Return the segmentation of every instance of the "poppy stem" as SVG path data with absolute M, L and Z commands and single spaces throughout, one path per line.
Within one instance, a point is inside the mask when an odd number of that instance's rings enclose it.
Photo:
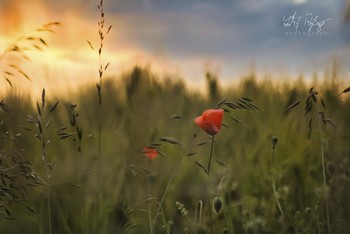
M 210 172 L 211 159 L 212 159 L 214 144 L 214 135 L 212 135 L 211 149 L 208 163 L 206 172 L 207 172 L 208 175 Z
M 211 141 L 212 139 L 211 146 L 211 147 L 209 159 L 207 169 L 206 171 L 208 176 L 208 181 L 207 194 L 208 198 L 209 212 L 210 228 L 210 233 L 212 234 L 213 232 L 212 218 L 211 205 L 209 192 L 210 176 L 210 169 L 211 161 L 213 153 L 214 143 L 214 135 L 211 135 Z

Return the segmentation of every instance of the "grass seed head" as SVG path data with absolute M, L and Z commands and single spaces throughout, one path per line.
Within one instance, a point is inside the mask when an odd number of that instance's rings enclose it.
M 221 211 L 223 207 L 223 201 L 221 197 L 220 196 L 216 196 L 215 198 L 214 196 L 213 203 L 213 207 L 216 214 L 219 214 Z
M 273 136 L 272 139 L 272 146 L 274 150 L 278 142 L 278 140 L 277 136 Z

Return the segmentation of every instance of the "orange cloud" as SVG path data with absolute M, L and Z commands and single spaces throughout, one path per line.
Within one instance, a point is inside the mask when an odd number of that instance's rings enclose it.
M 20 7 L 16 4 L 13 3 L 16 1 L 8 0 L 3 0 L 0 4 L 0 22 L 1 28 L 4 34 L 8 35 L 12 35 L 12 34 L 21 30 L 22 24 L 22 16 Z
M 51 93 L 60 92 L 64 89 L 69 88 L 76 89 L 79 85 L 98 81 L 98 57 L 97 50 L 99 45 L 97 20 L 99 16 L 95 1 L 70 1 L 66 0 L 58 1 L 26 0 L 15 1 L 11 0 L 2 0 L 0 4 L 0 25 L 6 25 L 5 30 L 0 32 L 0 48 L 4 48 L 25 33 L 30 33 L 42 24 L 52 21 L 60 21 L 63 26 L 55 29 L 56 33 L 40 32 L 34 34 L 41 37 L 48 43 L 48 47 L 41 51 L 32 50 L 28 53 L 33 63 L 22 60 L 10 60 L 20 66 L 32 79 L 32 83 L 21 78 L 12 80 L 16 90 L 22 89 L 29 90 L 37 96 L 40 95 L 40 90 L 45 87 Z M 147 50 L 130 39 L 135 36 L 134 31 L 140 29 L 132 27 L 127 23 L 134 20 L 135 15 L 116 14 L 110 13 L 106 15 L 106 25 L 113 25 L 111 32 L 106 38 L 104 43 L 103 60 L 104 64 L 111 62 L 105 76 L 115 76 L 125 71 L 135 64 L 149 66 L 155 71 L 161 74 L 178 74 L 189 69 L 180 67 L 177 61 L 172 61 L 166 55 L 165 48 L 161 41 L 154 51 Z M 91 51 L 86 40 L 92 41 L 96 51 Z M 0 77 L 1 87 L 7 87 L 5 79 Z M 2 66 L 6 66 L 7 61 L 0 61 L 0 71 Z M 193 62 L 189 67 L 193 68 Z

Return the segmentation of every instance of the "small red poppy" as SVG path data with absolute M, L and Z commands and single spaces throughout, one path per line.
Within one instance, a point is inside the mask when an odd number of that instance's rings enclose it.
M 144 147 L 143 152 L 144 155 L 149 158 L 150 162 L 151 161 L 158 156 L 159 153 L 158 152 L 155 148 L 148 147 Z
M 208 109 L 203 112 L 202 115 L 197 117 L 194 121 L 202 130 L 211 135 L 214 135 L 218 133 L 221 129 L 223 116 L 224 110 L 222 109 Z

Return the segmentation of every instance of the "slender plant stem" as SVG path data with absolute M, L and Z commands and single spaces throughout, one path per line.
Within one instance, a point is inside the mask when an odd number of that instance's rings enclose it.
M 38 232 L 40 234 L 42 234 L 42 225 L 43 227 L 42 223 L 42 219 L 43 213 L 42 203 L 40 203 L 40 215 L 37 215 Z
M 148 214 L 149 222 L 150 234 L 153 234 L 152 215 L 152 202 L 149 202 L 149 210 L 148 212 L 149 216 Z M 149 178 L 148 176 L 149 193 L 149 197 L 151 200 L 152 196 L 152 183 Z
M 82 199 L 80 204 L 81 206 L 81 212 L 82 218 L 83 220 L 81 229 L 82 233 L 86 233 L 86 184 L 85 180 L 86 166 L 86 162 L 84 156 L 83 158 L 82 149 L 82 144 L 81 146 L 82 138 L 82 128 L 79 127 L 78 121 L 77 119 L 78 115 L 75 110 L 76 106 L 77 105 L 71 104 L 71 124 L 74 129 L 75 129 L 77 137 L 77 155 L 76 162 L 78 174 L 77 175 L 77 182 L 80 186 Z
M 234 230 L 232 220 L 233 220 L 232 217 L 230 210 L 226 209 L 224 209 L 225 220 L 227 224 L 229 231 L 229 233 L 234 233 Z M 231 197 L 229 195 L 228 199 L 226 208 L 227 207 L 230 207 L 232 203 Z M 221 187 L 224 180 L 225 178 L 226 180 L 226 176 L 223 176 L 221 179 L 219 186 L 220 187 Z
M 281 205 L 279 201 L 278 194 L 277 194 L 275 182 L 273 173 L 272 172 L 272 171 L 274 164 L 275 151 L 275 147 L 273 147 L 271 163 L 272 183 L 273 192 L 274 194 L 277 206 L 282 216 L 284 216 L 284 213 Z
M 155 216 L 154 219 L 152 227 L 152 230 L 154 230 L 155 225 L 163 203 L 170 186 L 179 167 L 184 156 L 188 146 L 191 145 L 192 141 L 193 141 L 193 137 L 191 135 L 191 137 L 188 142 L 189 142 L 187 145 L 183 147 L 183 150 L 175 165 L 173 170 L 169 178 L 168 182 L 164 191 L 160 202 Z
M 319 119 L 318 117 L 320 135 L 320 139 L 322 164 L 323 179 L 324 193 L 324 197 L 326 210 L 327 222 L 327 232 L 330 233 L 330 221 L 328 204 L 327 193 L 326 175 L 325 168 L 325 164 L 324 149 L 323 134 L 322 127 L 321 118 L 320 114 L 318 114 Z M 318 113 L 320 113 L 319 107 L 317 104 L 317 109 Z
M 150 234 L 153 234 L 153 227 L 152 223 L 153 225 L 152 220 L 152 209 L 151 211 L 152 207 L 152 205 L 153 204 L 149 203 L 149 213 L 148 211 L 149 215 L 148 219 L 149 217 L 149 222 Z
M 207 191 L 207 197 L 209 210 L 209 214 L 210 228 L 210 233 L 212 234 L 213 232 L 212 217 L 212 211 L 211 207 L 210 198 L 209 191 Z M 207 190 L 209 190 L 209 184 L 208 182 Z M 209 178 L 209 173 L 208 176 Z
M 79 157 L 81 161 L 82 167 L 80 174 L 80 185 L 82 189 L 82 193 L 83 199 L 82 203 L 83 203 L 82 211 L 83 221 L 83 225 L 82 229 L 83 233 L 86 233 L 86 185 L 84 182 L 86 166 L 85 160 L 83 156 L 82 157 L 81 146 L 81 142 L 79 139 Z
M 48 204 L 48 218 L 49 230 L 49 234 L 53 233 L 52 232 L 51 215 L 51 193 L 50 191 L 51 183 L 50 179 L 51 175 L 49 167 L 47 170 L 48 170 L 47 179 L 47 190 L 48 202 L 47 206 Z
M 47 188 L 47 200 L 48 222 L 49 234 L 53 233 L 52 232 L 51 215 L 51 193 L 50 189 L 51 185 L 51 169 L 50 164 L 47 157 L 46 147 L 45 132 L 45 127 L 40 127 L 39 129 L 42 148 L 42 159 L 46 168 L 46 172 L 47 180 L 46 184 Z M 38 125 L 43 126 L 45 118 L 44 117 L 44 102 L 43 100 L 42 106 L 41 113 L 39 113 L 40 117 L 40 122 L 39 120 Z M 44 89 L 43 91 L 43 97 L 44 95 Z
M 177 171 L 179 166 L 181 163 L 183 156 L 182 154 L 181 156 L 177 161 L 169 179 L 163 194 L 158 208 L 153 222 L 152 229 L 153 230 L 155 226 L 157 218 L 161 209 L 163 203 L 166 195 L 170 186 L 171 183 Z
M 86 233 L 86 188 L 84 184 L 83 187 L 83 233 Z
M 101 114 L 102 104 L 103 103 L 99 102 L 98 121 L 98 149 L 97 168 L 97 182 L 96 201 L 96 230 L 98 230 L 99 224 L 99 212 L 100 198 L 101 172 L 101 137 L 102 139 L 101 132 L 102 132 L 101 127 L 102 123 L 101 118 Z M 101 78 L 100 80 L 100 86 L 102 83 Z
M 101 180 L 101 153 L 102 131 L 102 82 L 103 74 L 104 70 L 103 69 L 102 54 L 104 38 L 104 29 L 103 31 L 104 26 L 105 18 L 104 20 L 103 0 L 101 0 L 98 7 L 100 11 L 101 17 L 101 19 L 98 24 L 99 24 L 99 32 L 100 44 L 98 52 L 99 58 L 99 82 L 97 87 L 98 91 L 98 145 L 97 178 L 96 204 L 96 231 L 97 231 L 100 225 L 99 226 L 100 206 L 100 202 Z
M 209 176 L 210 172 L 210 167 L 213 153 L 214 143 L 214 135 L 212 135 L 211 149 L 208 163 L 207 168 L 207 173 Z
M 214 145 L 214 135 L 212 135 L 211 141 L 212 139 L 211 146 L 211 147 L 209 159 L 207 169 L 208 180 L 207 187 L 207 195 L 209 210 L 210 229 L 211 233 L 210 231 L 211 234 L 213 233 L 212 216 L 212 212 L 210 198 L 209 192 L 210 180 L 210 167 L 213 153 Z

